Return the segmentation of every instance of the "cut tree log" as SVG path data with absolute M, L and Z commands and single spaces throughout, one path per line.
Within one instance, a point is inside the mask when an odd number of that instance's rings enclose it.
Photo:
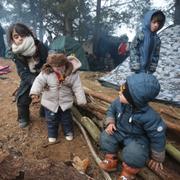
M 166 145 L 166 150 L 169 155 L 173 157 L 176 161 L 180 163 L 180 151 L 173 146 L 172 144 L 168 143 Z
M 97 104 L 93 103 L 88 103 L 86 106 L 91 109 L 99 112 L 105 114 L 107 110 L 108 109 L 104 107 L 99 105 L 96 103 Z
M 176 119 L 180 120 L 180 115 L 179 114 L 174 112 L 174 111 L 166 109 L 168 108 L 164 109 L 166 108 L 161 108 L 160 111 L 160 113 L 162 113 Z
M 168 128 L 174 130 L 172 131 L 180 132 L 180 125 L 177 124 L 165 119 L 165 122 Z
M 72 112 L 74 115 L 85 128 L 91 136 L 96 143 L 98 143 L 99 142 L 100 132 L 99 128 L 94 124 L 94 122 L 87 117 L 82 117 L 82 116 L 75 107 L 72 109 Z
M 83 106 L 85 107 L 82 106 L 82 109 L 86 110 L 85 111 L 89 112 L 94 115 L 100 120 L 103 120 L 105 117 L 105 115 L 97 110 L 97 111 L 94 110 L 88 107 L 87 109 L 87 106 Z
M 86 93 L 87 95 L 92 96 L 99 99 L 109 103 L 113 103 L 111 102 L 116 98 L 113 98 L 109 96 L 105 96 L 104 94 L 95 92 L 91 90 L 86 87 L 83 87 L 85 91 L 85 95 Z

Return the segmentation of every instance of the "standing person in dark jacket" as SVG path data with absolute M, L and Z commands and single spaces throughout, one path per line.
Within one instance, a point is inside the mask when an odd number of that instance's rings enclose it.
M 46 62 L 46 57 L 47 59 L 48 52 L 47 48 L 43 45 L 43 43 L 36 39 L 33 34 L 31 30 L 26 26 L 24 24 L 18 23 L 17 24 L 13 24 L 9 29 L 9 40 L 10 42 L 13 55 L 13 60 L 16 65 L 18 75 L 19 75 L 21 81 L 17 92 L 17 96 L 16 98 L 17 102 L 18 116 L 19 126 L 22 128 L 26 127 L 29 123 L 30 119 L 30 115 L 29 108 L 31 102 L 31 98 L 29 96 L 30 90 L 33 82 L 36 77 L 39 73 L 43 64 Z
M 142 25 L 137 32 L 135 37 L 130 46 L 130 69 L 136 73 L 142 72 L 149 73 L 154 73 L 156 70 L 158 63 L 160 51 L 161 42 L 159 36 L 158 38 L 157 31 L 162 28 L 165 22 L 165 16 L 162 11 L 158 10 L 151 10 L 146 13 L 144 17 L 144 20 Z
M 148 102 L 154 99 L 158 94 L 160 90 L 160 86 L 158 80 L 151 74 L 143 73 L 139 73 L 127 77 L 126 83 L 121 86 L 121 90 L 118 97 L 110 106 L 107 112 L 106 123 L 105 121 L 106 128 L 101 134 L 100 141 L 101 149 L 106 153 L 105 160 L 100 163 L 101 168 L 107 171 L 111 171 L 116 170 L 118 164 L 117 153 L 119 149 L 119 143 L 123 144 L 124 146 L 122 153 L 122 159 L 123 159 L 121 176 L 120 174 L 119 179 L 128 180 L 133 179 L 140 169 L 144 167 L 150 157 L 149 166 L 157 170 L 163 168 L 162 162 L 164 161 L 165 155 L 165 146 L 166 138 L 165 134 L 166 126 L 165 124 L 157 112 L 154 111 L 148 104 Z
M 6 49 L 4 40 L 4 36 L 5 32 L 0 23 L 0 57 L 5 57 L 5 53 Z

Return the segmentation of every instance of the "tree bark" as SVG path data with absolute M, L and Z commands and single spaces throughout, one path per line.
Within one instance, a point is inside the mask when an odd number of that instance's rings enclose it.
M 180 0 L 176 0 L 175 3 L 175 8 L 174 21 L 175 26 L 176 25 L 180 25 Z

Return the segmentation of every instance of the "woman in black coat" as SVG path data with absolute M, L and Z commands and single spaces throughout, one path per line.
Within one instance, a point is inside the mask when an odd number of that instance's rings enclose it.
M 16 98 L 17 102 L 18 116 L 19 126 L 22 128 L 26 127 L 29 123 L 30 119 L 30 114 L 29 107 L 31 102 L 31 98 L 29 97 L 29 93 L 33 82 L 36 77 L 39 73 L 42 66 L 46 61 L 47 56 L 48 54 L 48 50 L 44 44 L 35 38 L 32 32 L 28 27 L 23 24 L 19 23 L 17 23 L 10 26 L 9 31 L 9 41 L 11 45 L 11 48 L 13 56 L 13 60 L 16 65 L 17 72 L 20 78 L 20 85 L 18 89 Z

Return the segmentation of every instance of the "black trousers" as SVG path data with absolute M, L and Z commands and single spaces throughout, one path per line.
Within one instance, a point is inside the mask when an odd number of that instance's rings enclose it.
M 17 101 L 18 117 L 18 122 L 19 120 L 28 122 L 30 119 L 30 114 L 29 107 L 31 103 L 31 98 L 29 97 L 30 89 L 28 90 L 23 94 L 20 96 L 19 97 Z

